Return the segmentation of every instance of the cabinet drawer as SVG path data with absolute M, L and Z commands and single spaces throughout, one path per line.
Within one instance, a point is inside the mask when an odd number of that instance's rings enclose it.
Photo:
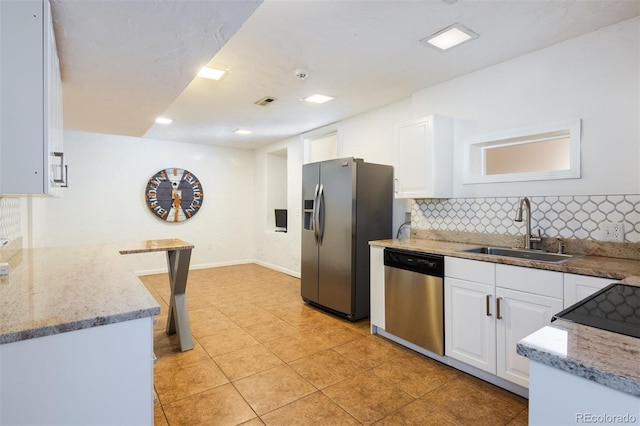
M 445 276 L 480 283 L 494 285 L 495 283 L 495 269 L 496 265 L 494 263 L 478 261 L 453 257 L 445 257 Z
M 563 273 L 559 272 L 543 270 L 500 264 L 496 266 L 496 286 L 498 287 L 522 291 L 560 299 L 563 299 Z

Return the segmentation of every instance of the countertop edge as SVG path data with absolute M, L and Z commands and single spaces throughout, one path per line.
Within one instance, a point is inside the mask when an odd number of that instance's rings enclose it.
M 469 252 L 464 252 L 468 249 L 480 247 L 481 244 L 428 240 L 411 238 L 407 239 L 398 239 L 376 240 L 369 241 L 369 246 L 375 246 L 420 252 L 493 263 L 533 268 L 537 269 L 568 273 L 606 278 L 617 280 L 621 280 L 634 275 L 638 275 L 637 271 L 640 270 L 640 261 L 629 259 L 612 258 L 588 255 L 578 255 L 574 258 L 560 263 L 539 261 Z M 637 272 L 621 272 L 617 269 L 606 268 L 606 262 L 618 268 L 627 269 L 632 269 Z M 594 270 L 593 264 L 599 265 L 598 269 Z
M 0 344 L 7 344 L 35 338 L 43 337 L 105 325 L 159 315 L 161 306 L 157 305 L 152 307 L 121 313 L 110 315 L 103 317 L 98 317 L 41 327 L 7 333 L 0 336 Z
M 602 385 L 619 391 L 625 393 L 640 397 L 640 383 L 630 379 L 589 366 L 571 359 L 559 356 L 544 350 L 522 342 L 517 343 L 517 353 L 529 359 L 585 379 L 598 383 Z

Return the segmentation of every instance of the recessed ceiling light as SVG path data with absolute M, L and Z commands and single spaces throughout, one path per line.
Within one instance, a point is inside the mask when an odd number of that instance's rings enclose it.
M 313 94 L 302 99 L 305 101 L 313 103 L 322 104 L 329 101 L 330 101 L 336 98 L 330 96 L 319 94 Z
M 156 123 L 161 124 L 170 124 L 173 120 L 169 118 L 163 117 L 157 117 L 155 120 Z
M 196 74 L 200 77 L 216 80 L 220 80 L 226 73 L 226 71 L 221 69 L 209 67 L 204 67 Z
M 253 131 L 246 129 L 236 129 L 234 132 L 234 133 L 242 135 L 248 135 L 253 133 Z
M 441 30 L 430 36 L 420 40 L 421 43 L 430 45 L 442 50 L 446 50 L 470 40 L 478 38 L 478 34 L 477 34 L 462 25 L 457 23 Z

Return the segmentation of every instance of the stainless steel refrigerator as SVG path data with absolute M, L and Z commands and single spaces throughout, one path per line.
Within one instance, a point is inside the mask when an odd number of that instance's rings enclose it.
M 301 294 L 304 301 L 354 321 L 369 316 L 370 276 L 368 241 L 392 238 L 393 170 L 391 166 L 367 163 L 361 159 L 344 158 L 303 165 L 303 185 L 302 192 L 303 208 L 301 272 Z

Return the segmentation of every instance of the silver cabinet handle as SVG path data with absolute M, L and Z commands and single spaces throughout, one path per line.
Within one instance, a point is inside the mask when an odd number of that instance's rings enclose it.
M 501 308 L 500 301 L 503 299 L 500 297 L 499 296 L 496 300 L 497 310 L 497 314 L 496 318 L 498 319 L 502 319 L 501 312 Z
M 68 187 L 68 168 L 65 163 L 64 156 L 64 152 L 53 152 L 53 155 L 60 158 L 60 179 L 56 179 L 54 176 L 53 182 L 56 183 L 61 184 L 60 187 Z
M 491 295 L 487 294 L 486 297 L 486 316 L 492 316 L 490 309 L 490 305 Z

